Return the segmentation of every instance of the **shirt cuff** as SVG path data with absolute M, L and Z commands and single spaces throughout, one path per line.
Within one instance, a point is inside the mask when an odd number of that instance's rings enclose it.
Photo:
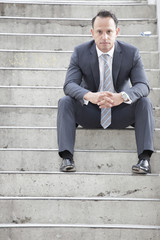
M 83 101 L 84 105 L 88 105 L 89 101 L 83 98 Z
M 126 92 L 127 98 L 128 96 L 128 101 L 124 102 L 127 104 L 131 104 L 132 102 L 132 101 Z
M 84 104 L 84 105 L 88 105 L 89 101 L 84 99 L 83 98 Z

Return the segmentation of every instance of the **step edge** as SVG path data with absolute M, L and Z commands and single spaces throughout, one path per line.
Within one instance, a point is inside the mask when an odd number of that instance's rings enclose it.
M 34 197 L 30 196 L 24 197 L 16 197 L 12 196 L 6 197 L 7 196 L 2 197 L 1 195 L 0 200 L 0 201 L 4 201 L 5 200 L 10 201 L 15 200 L 13 201 L 19 200 L 17 201 L 30 200 L 37 201 L 41 200 L 44 201 L 42 200 L 48 201 L 46 200 L 52 201 L 56 200 L 61 201 L 115 201 L 119 202 L 123 201 L 128 202 L 160 202 L 160 199 L 156 198 L 128 198 L 110 197 L 48 197 Z
M 12 33 L 0 32 L 0 36 L 26 36 L 24 37 L 29 36 L 37 37 L 35 36 L 46 37 L 92 37 L 92 35 L 90 34 L 59 34 L 61 33 L 57 34 L 46 34 L 30 33 Z M 156 34 L 154 34 L 149 36 L 135 35 L 118 35 L 118 38 L 147 38 L 151 39 L 149 38 L 154 38 L 158 39 L 158 35 Z
M 0 148 L 0 151 L 8 151 L 6 152 L 11 151 L 11 152 L 16 151 L 32 151 L 47 152 L 58 152 L 58 149 L 40 149 L 36 148 L 38 149 L 32 148 Z M 79 149 L 75 149 L 74 153 L 75 152 L 95 152 L 102 153 L 100 152 L 120 153 L 137 153 L 137 151 L 135 150 L 112 150 L 114 149 L 106 150 L 108 149 L 104 150 L 100 150 L 102 149 L 96 150 L 91 150 L 85 149 L 83 150 Z M 160 153 L 160 150 L 155 150 L 154 153 Z
M 67 71 L 67 67 L 65 68 L 27 68 L 23 67 L 25 68 L 10 67 L 0 67 L 0 70 L 15 70 L 22 71 L 20 70 L 25 71 Z
M 93 19 L 91 18 L 71 18 L 63 17 L 65 18 L 60 18 L 54 17 L 56 18 L 39 17 L 26 17 L 10 16 L 0 16 L 0 20 L 3 19 L 9 19 L 26 20 L 45 20 L 50 21 L 48 20 L 59 21 L 90 21 Z M 157 21 L 157 18 L 155 17 L 153 18 L 120 18 L 117 20 L 122 21 L 152 21 L 150 22 L 154 21 Z
M 0 150 L 1 152 L 6 151 L 4 152 L 22 151 L 26 152 L 30 151 L 41 152 L 58 152 L 58 149 L 47 149 L 31 148 L 0 148 Z M 137 151 L 135 150 L 128 150 L 122 149 L 124 150 L 117 150 L 119 149 L 115 150 L 111 149 L 107 150 L 106 148 L 106 150 L 100 149 L 96 150 L 90 149 L 92 150 L 86 149 L 83 150 L 79 149 L 75 149 L 74 153 L 75 152 L 96 152 L 100 153 L 104 152 L 105 154 L 105 152 L 114 153 L 137 153 Z M 160 150 L 155 150 L 154 153 L 160 154 Z
M 35 1 L 37 2 L 31 1 L 19 1 L 13 0 L 15 1 L 0 1 L 0 3 L 11 4 L 15 4 L 34 5 L 63 5 L 61 4 L 70 5 L 86 5 L 90 6 L 91 5 L 95 6 L 103 4 L 101 5 L 106 6 L 119 6 L 123 5 L 128 6 L 147 6 L 149 5 L 145 2 L 147 1 L 138 1 L 136 2 L 131 0 L 129 1 L 125 1 L 121 0 L 117 1 L 98 1 L 98 4 L 97 1 L 77 1 L 79 2 L 75 1 Z M 155 6 L 155 4 L 151 4 L 154 6 Z
M 67 67 L 65 68 L 26 68 L 10 67 L 0 67 L 0 72 L 1 70 L 4 71 L 8 71 L 6 70 L 11 71 L 15 71 L 13 70 L 18 71 L 67 71 Z M 145 71 L 152 72 L 152 71 L 155 72 L 160 72 L 160 69 L 158 68 L 152 69 L 153 68 L 149 69 L 145 69 Z
M 65 175 L 67 174 L 63 172 L 47 171 L 0 171 L 0 175 Z M 131 173 L 115 173 L 99 172 L 68 172 L 67 175 L 74 175 L 72 176 L 81 175 L 85 175 L 92 176 L 90 175 L 103 176 L 132 176 L 137 176 L 137 174 Z M 140 177 L 147 177 L 145 176 L 152 177 L 160 177 L 160 173 L 154 174 L 150 173 L 152 174 L 146 174 Z
M 47 127 L 41 126 L 36 127 L 38 126 L 31 127 L 29 126 L 0 126 L 0 129 L 17 129 L 15 130 L 20 129 L 31 129 L 40 130 L 38 129 L 43 130 L 57 130 L 57 129 L 56 125 L 55 127 L 51 127 L 45 126 Z M 127 131 L 134 131 L 134 128 L 132 127 L 126 127 L 128 128 L 120 129 L 108 129 L 107 131 L 111 132 L 113 131 L 117 132 L 115 131 L 119 132 L 122 131 L 120 132 Z M 79 131 L 96 131 L 94 130 L 101 132 L 105 130 L 101 129 L 92 129 L 80 127 L 76 129 Z M 157 127 L 153 129 L 155 130 L 153 131 L 160 131 L 160 128 L 159 127 Z
M 35 105 L 0 105 L 0 108 L 16 108 L 16 109 L 20 108 L 24 109 L 22 108 L 32 108 L 30 109 L 34 108 L 41 109 L 41 108 L 46 109 L 58 109 L 58 106 L 57 105 L 51 106 L 47 106 L 43 105 L 45 106 L 41 105 L 43 106 Z M 152 110 L 156 110 L 154 111 L 159 110 L 160 110 L 160 107 L 156 106 L 152 108 L 154 109 Z
M 160 226 L 148 225 L 138 225 L 120 224 L 115 224 L 101 225 L 97 225 L 79 224 L 0 224 L 0 228 L 88 228 L 105 229 L 131 229 L 140 230 L 138 229 L 147 230 L 160 230 Z
M 51 86 L 41 85 L 37 86 L 31 85 L 0 85 L 0 89 L 44 89 L 42 90 L 49 89 L 55 89 L 55 90 L 59 89 L 63 90 L 63 86 Z M 155 90 L 159 91 L 160 89 L 160 87 L 150 87 L 150 90 Z
M 45 126 L 47 127 L 41 126 L 33 126 L 35 127 L 29 126 L 0 126 L 0 129 L 17 129 L 15 130 L 20 129 L 28 129 L 43 130 L 57 130 L 57 129 L 56 125 L 55 127 L 51 127 Z M 118 132 L 123 131 L 121 132 L 126 131 L 134 131 L 134 128 L 132 127 L 127 127 L 129 128 L 119 129 L 108 129 L 107 131 L 111 132 L 112 131 L 116 132 L 116 131 Z M 101 131 L 105 131 L 102 129 L 90 129 L 79 127 L 76 129 L 79 131 L 93 131 L 95 130 L 100 132 Z M 155 128 L 156 131 L 160 131 L 160 128 Z
M 13 53 L 11 52 L 15 53 L 13 52 L 24 53 L 22 52 L 27 53 L 61 53 L 59 54 L 64 53 L 73 53 L 73 50 L 40 50 L 24 49 L 20 49 L 22 50 L 16 49 L 0 49 L 0 52 L 8 52 L 6 53 L 10 52 Z M 142 54 L 159 54 L 159 51 L 158 50 L 154 50 L 153 52 L 153 50 L 149 51 L 140 50 L 139 52 Z

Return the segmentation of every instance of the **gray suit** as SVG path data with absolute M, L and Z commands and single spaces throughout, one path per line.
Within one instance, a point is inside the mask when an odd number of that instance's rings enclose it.
M 76 126 L 80 125 L 86 128 L 101 128 L 100 121 L 100 110 L 98 106 L 91 103 L 84 105 L 83 96 L 89 91 L 97 93 L 100 81 L 99 66 L 95 42 L 94 40 L 77 46 L 74 50 L 66 76 L 64 87 L 64 91 L 67 96 L 60 99 L 58 107 L 57 126 L 59 152 L 67 150 L 73 154 L 74 149 Z M 153 151 L 153 132 L 154 126 L 152 106 L 147 96 L 150 92 L 148 82 L 141 59 L 139 52 L 135 47 L 123 42 L 116 41 L 115 46 L 112 69 L 113 82 L 116 93 L 117 92 L 125 91 L 132 101 L 132 104 L 123 103 L 120 105 L 112 108 L 112 122 L 109 128 L 112 129 L 120 129 L 125 128 L 130 125 L 135 125 L 136 140 L 138 155 L 145 150 Z

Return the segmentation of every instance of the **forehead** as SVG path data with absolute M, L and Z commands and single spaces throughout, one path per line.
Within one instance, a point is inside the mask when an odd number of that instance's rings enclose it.
M 100 17 L 98 16 L 95 20 L 94 24 L 94 28 L 112 28 L 116 29 L 116 25 L 114 21 L 111 17 Z

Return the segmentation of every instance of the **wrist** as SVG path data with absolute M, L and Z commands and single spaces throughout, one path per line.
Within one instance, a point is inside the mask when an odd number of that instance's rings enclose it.
M 125 92 L 121 92 L 121 98 L 123 102 L 127 102 L 129 100 L 128 97 L 128 96 Z
M 84 96 L 84 100 L 90 101 L 90 100 L 92 93 L 93 92 L 87 92 Z

